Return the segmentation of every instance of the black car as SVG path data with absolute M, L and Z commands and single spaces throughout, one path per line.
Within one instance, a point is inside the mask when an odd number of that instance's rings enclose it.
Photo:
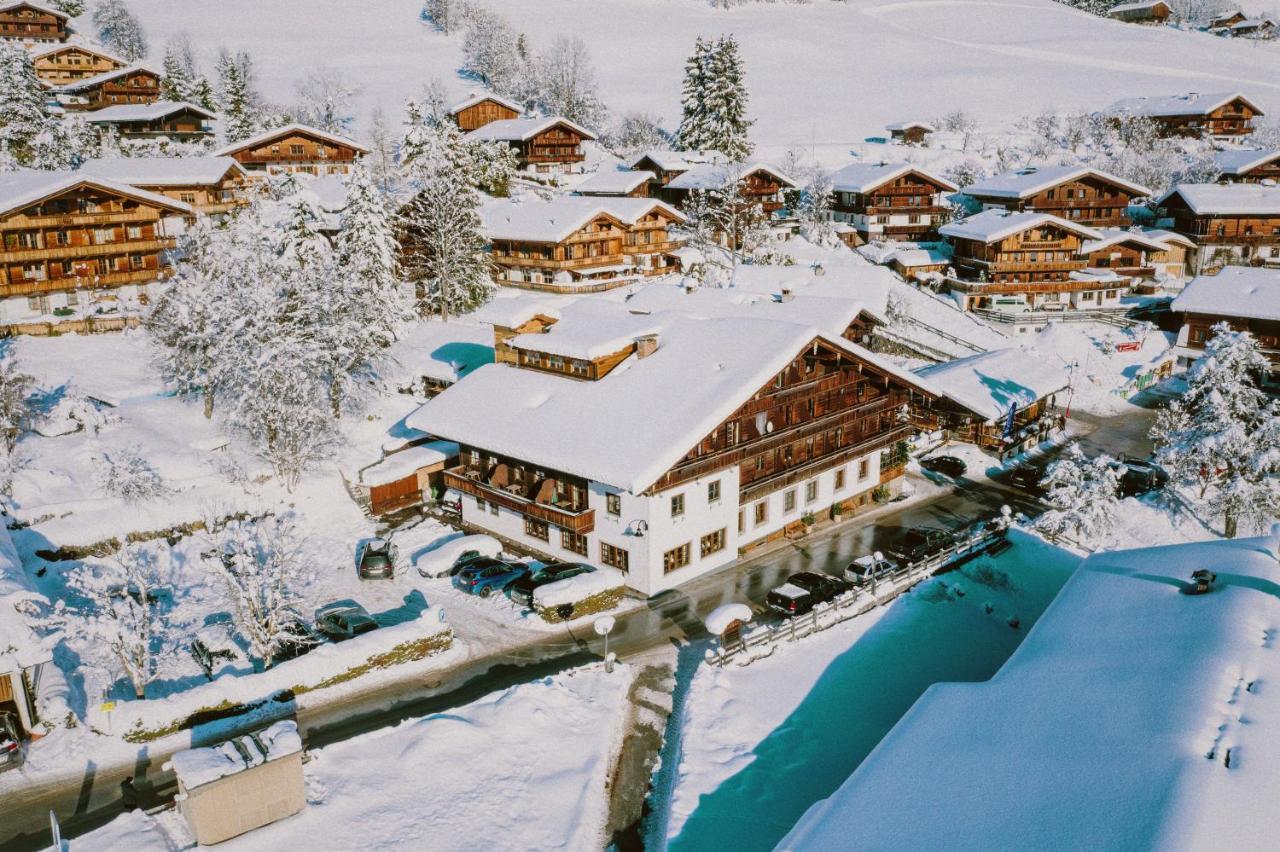
M 20 730 L 16 716 L 12 712 L 0 711 L 0 771 L 21 766 L 24 758 L 21 746 Z
M 321 637 L 317 636 L 303 620 L 297 617 L 289 617 L 281 627 L 282 637 L 272 662 L 281 662 L 299 657 L 313 649 L 323 641 Z
M 766 604 L 785 617 L 791 617 L 811 611 L 817 605 L 829 601 L 851 589 L 851 584 L 836 577 L 812 572 L 802 572 L 790 576 L 784 584 L 770 591 L 766 597 Z
M 903 564 L 911 564 L 931 557 L 943 551 L 954 543 L 954 534 L 942 529 L 929 527 L 916 527 L 908 530 L 901 540 L 889 550 L 889 555 Z
M 512 601 L 528 609 L 533 606 L 533 593 L 536 588 L 554 582 L 594 571 L 594 567 L 584 563 L 550 563 L 537 570 L 518 579 L 505 590 Z
M 1151 462 L 1139 460 L 1120 460 L 1111 465 L 1118 475 L 1119 483 L 1119 492 L 1120 497 L 1138 496 L 1163 488 L 1168 482 L 1168 474 L 1163 468 Z
M 345 603 L 330 604 L 316 612 L 315 629 L 324 636 L 334 641 L 342 641 L 377 629 L 377 623 L 363 607 L 357 604 Z
M 1024 463 L 1019 465 L 1012 470 L 1008 477 L 1009 483 L 1013 486 L 1033 494 L 1044 494 L 1042 483 L 1046 472 L 1038 466 Z
M 367 541 L 361 549 L 358 565 L 358 576 L 362 579 L 380 578 L 393 579 L 398 555 L 397 548 L 389 541 L 380 538 Z
M 964 475 L 967 469 L 965 462 L 957 457 L 949 455 L 940 455 L 922 459 L 918 462 L 922 468 L 928 471 L 941 474 L 953 478 L 958 478 Z

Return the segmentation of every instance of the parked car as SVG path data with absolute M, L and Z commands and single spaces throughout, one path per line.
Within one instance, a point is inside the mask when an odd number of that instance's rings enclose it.
M 595 571 L 593 566 L 583 563 L 550 563 L 515 580 L 506 590 L 511 600 L 523 607 L 532 608 L 535 589 L 546 584 Z
M 1008 476 L 1008 480 L 1011 485 L 1027 492 L 1038 495 L 1043 495 L 1045 491 L 1042 484 L 1046 471 L 1039 466 L 1028 463 L 1023 463 L 1015 467 Z
M 438 546 L 415 554 L 414 563 L 420 576 L 430 578 L 449 576 L 455 573 L 465 564 L 479 557 L 498 558 L 502 551 L 502 544 L 494 537 L 482 534 L 457 536 Z
M 336 642 L 345 640 L 377 629 L 378 624 L 363 606 L 354 603 L 340 602 L 323 607 L 316 612 L 315 628 L 322 635 Z
M 1151 462 L 1139 460 L 1122 460 L 1113 463 L 1111 468 L 1117 472 L 1119 480 L 1119 493 L 1121 497 L 1137 496 L 1161 489 L 1168 483 L 1168 474 L 1163 468 Z
M 393 579 L 398 558 L 398 550 L 394 544 L 387 539 L 376 538 L 364 542 L 360 549 L 358 564 L 358 575 L 360 579 L 370 579 L 374 578 Z
M 322 643 L 323 639 L 319 636 L 299 617 L 294 616 L 287 619 L 282 626 L 283 638 L 273 658 L 273 662 L 281 662 L 302 656 Z
M 918 462 L 923 469 L 954 478 L 958 478 L 964 475 L 967 469 L 965 462 L 957 457 L 949 455 L 940 455 L 922 459 Z
M 896 570 L 897 566 L 879 553 L 858 557 L 845 568 L 845 578 L 856 586 L 865 586 L 883 579 Z
M 12 712 L 0 711 L 0 772 L 21 766 L 24 758 L 21 748 L 21 739 L 17 718 Z
M 810 611 L 816 606 L 831 600 L 850 589 L 851 585 L 847 581 L 827 575 L 813 572 L 802 572 L 790 576 L 784 584 L 770 591 L 766 597 L 766 604 L 785 617 L 793 617 Z
M 903 565 L 914 563 L 936 555 L 954 543 L 954 535 L 946 530 L 930 527 L 915 527 L 908 530 L 901 540 L 889 550 L 889 555 Z
M 208 679 L 213 680 L 229 668 L 233 668 L 240 664 L 247 665 L 247 661 L 235 640 L 233 629 L 228 622 L 215 622 L 205 625 L 197 630 L 190 647 L 190 652 Z
M 453 576 L 452 585 L 460 590 L 486 598 L 490 596 L 496 591 L 501 592 L 514 582 L 529 573 L 530 566 L 520 563 L 511 563 L 491 557 L 479 557 L 468 562 Z

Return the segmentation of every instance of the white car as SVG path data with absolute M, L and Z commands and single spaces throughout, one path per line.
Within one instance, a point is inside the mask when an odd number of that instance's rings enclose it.
M 437 547 L 425 551 L 421 551 L 414 555 L 414 563 L 420 576 L 427 578 L 437 578 L 450 576 L 457 564 L 463 560 L 480 556 L 498 558 L 502 552 L 502 543 L 490 535 L 477 534 L 457 537 L 449 540 Z
M 857 586 L 864 586 L 884 579 L 898 567 L 878 553 L 860 557 L 849 563 L 844 572 L 845 578 Z

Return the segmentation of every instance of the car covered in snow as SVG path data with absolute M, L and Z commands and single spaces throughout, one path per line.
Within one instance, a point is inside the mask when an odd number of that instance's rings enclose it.
M 914 527 L 907 530 L 901 539 L 889 549 L 889 555 L 903 565 L 915 563 L 932 557 L 945 550 L 955 542 L 954 534 L 946 530 L 933 527 Z
M 789 577 L 785 583 L 770 591 L 766 597 L 766 605 L 785 617 L 792 617 L 811 611 L 815 606 L 829 601 L 850 590 L 850 583 L 842 579 L 814 572 L 800 572 Z
M 12 712 L 0 711 L 0 771 L 17 768 L 23 764 L 23 754 L 21 748 L 21 740 L 17 718 Z
M 358 575 L 360 579 L 371 579 L 376 578 L 393 579 L 398 558 L 398 550 L 392 542 L 386 539 L 377 538 L 364 541 L 359 547 L 358 566 Z
M 436 547 L 417 553 L 414 558 L 415 566 L 420 576 L 427 578 L 437 578 L 451 575 L 466 563 L 480 557 L 497 558 L 502 554 L 503 545 L 494 537 L 482 534 L 457 536 Z
M 894 563 L 878 552 L 857 558 L 848 564 L 845 569 L 845 578 L 856 586 L 866 586 L 885 579 L 898 568 Z
M 594 571 L 594 567 L 585 563 L 572 563 L 558 562 L 544 565 L 519 578 L 507 588 L 507 593 L 511 600 L 521 606 L 528 608 L 533 606 L 535 590 L 540 586 Z
M 335 642 L 346 640 L 378 628 L 377 622 L 362 605 L 351 602 L 339 602 L 323 607 L 316 612 L 315 628 L 321 635 Z
M 235 639 L 232 626 L 224 621 L 206 624 L 197 631 L 190 647 L 191 654 L 207 678 L 212 680 L 228 670 L 247 665 L 247 661 Z
M 462 591 L 488 599 L 494 592 L 503 592 L 509 586 L 529 573 L 531 569 L 529 565 L 521 563 L 512 563 L 497 558 L 479 557 L 464 564 L 452 578 L 452 585 Z

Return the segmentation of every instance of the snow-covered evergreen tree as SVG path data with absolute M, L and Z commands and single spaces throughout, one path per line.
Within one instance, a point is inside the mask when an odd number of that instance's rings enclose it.
M 679 147 L 688 150 L 717 150 L 736 162 L 744 161 L 753 150 L 748 135 L 752 123 L 746 116 L 748 93 L 745 86 L 744 71 L 736 40 L 731 36 L 724 36 L 714 42 L 696 39 L 694 53 L 687 62 L 682 98 L 682 121 L 677 137 Z
M 33 377 L 21 371 L 16 356 L 10 354 L 0 360 L 0 446 L 9 452 L 13 451 L 19 438 L 30 426 L 33 415 L 30 396 L 35 386 L 35 381 Z
M 694 51 L 686 62 L 681 95 L 682 118 L 676 136 L 677 146 L 684 150 L 699 150 L 705 147 L 702 143 L 712 135 L 709 125 L 706 93 L 708 89 L 711 59 L 715 44 L 698 36 L 695 41 Z
M 189 38 L 184 34 L 172 39 L 167 43 L 162 63 L 161 95 L 163 99 L 178 102 L 198 103 L 197 99 L 200 95 L 199 86 L 200 77 L 197 67 L 193 48 Z
M 549 115 L 560 116 L 589 128 L 600 128 L 604 126 L 607 112 L 599 96 L 595 70 L 585 42 L 578 36 L 559 35 L 539 62 L 540 107 Z
M 796 214 L 806 238 L 818 245 L 834 245 L 836 240 L 831 213 L 831 207 L 834 193 L 832 175 L 824 169 L 819 167 L 812 170 L 807 181 L 798 195 L 796 207 Z
M 53 0 L 49 5 L 56 9 L 73 18 L 84 14 L 86 8 L 84 0 Z
M 234 142 L 249 138 L 259 131 L 258 100 L 254 87 L 254 75 L 252 59 L 245 51 L 233 55 L 224 48 L 220 53 L 217 65 L 219 85 L 219 97 L 224 123 L 224 130 L 227 141 Z
M 321 66 L 310 71 L 297 85 L 299 101 L 295 111 L 298 121 L 331 133 L 342 134 L 349 133 L 354 120 L 353 110 L 360 87 L 349 80 L 339 71 L 331 67 Z
M 1051 536 L 1068 536 L 1084 544 L 1095 545 L 1113 531 L 1119 503 L 1118 493 L 1119 481 L 1112 458 L 1103 455 L 1090 459 L 1085 457 L 1078 445 L 1072 444 L 1061 458 L 1050 466 L 1042 484 L 1047 493 L 1046 499 L 1050 507 L 1036 522 L 1037 528 Z
M 46 104 L 47 96 L 36 74 L 29 53 L 17 43 L 0 43 L 0 141 L 18 164 L 31 164 L 34 157 L 33 147 L 38 136 L 52 131 L 53 123 Z
M 145 33 L 140 23 L 123 0 L 98 0 L 92 19 L 98 33 L 99 40 L 114 53 L 131 62 L 136 62 L 144 58 L 149 51 Z

